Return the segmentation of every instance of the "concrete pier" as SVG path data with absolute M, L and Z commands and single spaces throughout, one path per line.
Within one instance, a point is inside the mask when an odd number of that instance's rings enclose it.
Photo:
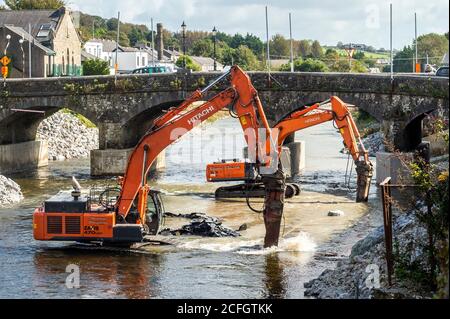
M 133 149 L 116 149 L 96 150 L 92 150 L 90 155 L 91 167 L 91 176 L 113 176 L 124 175 L 127 165 L 129 157 Z M 162 152 L 155 161 L 152 166 L 151 171 L 156 171 L 161 170 L 165 168 L 165 152 Z
M 0 145 L 0 173 L 12 173 L 36 169 L 37 168 L 48 165 L 48 146 L 47 141 L 31 141 L 15 144 Z

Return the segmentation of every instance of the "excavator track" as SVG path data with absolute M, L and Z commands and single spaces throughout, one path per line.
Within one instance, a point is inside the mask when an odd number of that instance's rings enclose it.
M 218 199 L 247 198 L 265 198 L 265 191 L 263 183 L 244 183 L 239 185 L 226 186 L 216 189 L 215 194 L 215 198 Z M 296 183 L 286 183 L 285 198 L 292 198 L 301 194 L 301 186 Z

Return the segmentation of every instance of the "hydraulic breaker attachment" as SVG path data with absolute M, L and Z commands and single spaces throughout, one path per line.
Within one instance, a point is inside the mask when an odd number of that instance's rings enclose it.
M 286 175 L 280 168 L 274 175 L 266 175 L 261 178 L 264 185 L 265 191 L 264 224 L 265 222 L 266 233 L 264 243 L 264 247 L 266 248 L 274 246 L 278 246 L 280 232 L 280 228 L 284 205 L 286 186 Z
M 366 161 L 356 161 L 357 181 L 357 187 L 356 202 L 367 202 L 368 200 L 370 186 L 373 175 L 373 166 L 370 161 L 364 162 Z

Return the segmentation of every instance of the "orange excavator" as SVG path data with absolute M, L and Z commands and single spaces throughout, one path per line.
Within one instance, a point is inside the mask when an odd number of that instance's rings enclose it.
M 304 106 L 283 117 L 274 127 L 273 133 L 278 135 L 277 141 L 278 149 L 278 154 L 281 154 L 283 145 L 287 137 L 298 131 L 327 122 L 332 121 L 341 134 L 343 138 L 344 145 L 353 158 L 358 176 L 356 201 L 359 202 L 367 201 L 370 182 L 373 172 L 373 167 L 368 157 L 368 153 L 365 148 L 361 140 L 360 134 L 351 114 L 346 104 L 337 97 L 333 96 L 330 100 L 325 101 L 309 106 Z M 216 198 L 237 198 L 260 197 L 264 197 L 264 187 L 260 177 L 256 174 L 252 164 L 248 162 L 239 162 L 235 160 L 229 161 L 225 160 L 207 166 L 207 181 L 212 182 L 244 181 L 244 184 L 222 187 L 218 188 L 215 193 Z M 287 184 L 285 196 L 292 197 L 299 194 L 299 188 L 297 184 Z
M 202 90 L 198 89 L 178 107 L 172 108 L 155 120 L 152 127 L 139 142 L 130 156 L 125 175 L 119 179 L 119 187 L 82 194 L 80 185 L 74 178 L 73 183 L 74 190 L 71 194 L 61 193 L 46 201 L 33 213 L 33 226 L 35 240 L 90 242 L 105 244 L 128 245 L 144 241 L 147 235 L 156 235 L 161 225 L 164 213 L 164 207 L 159 192 L 150 188 L 149 181 L 149 173 L 151 165 L 159 154 L 182 136 L 219 111 L 228 107 L 238 117 L 245 134 L 246 143 L 254 148 L 254 167 L 264 186 L 265 194 L 264 220 L 266 228 L 265 247 L 278 245 L 285 191 L 285 175 L 279 162 L 278 147 L 267 120 L 259 97 L 248 76 L 237 66 L 233 66 L 230 70 Z M 231 82 L 229 87 L 195 108 L 192 103 L 203 100 L 209 90 L 229 76 Z

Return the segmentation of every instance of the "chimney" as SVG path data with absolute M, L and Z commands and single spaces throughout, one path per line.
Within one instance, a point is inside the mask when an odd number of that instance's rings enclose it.
M 158 59 L 159 60 L 161 61 L 163 58 L 163 47 L 164 49 L 163 40 L 163 27 L 162 23 L 157 23 L 157 28 L 156 43 L 156 47 Z

